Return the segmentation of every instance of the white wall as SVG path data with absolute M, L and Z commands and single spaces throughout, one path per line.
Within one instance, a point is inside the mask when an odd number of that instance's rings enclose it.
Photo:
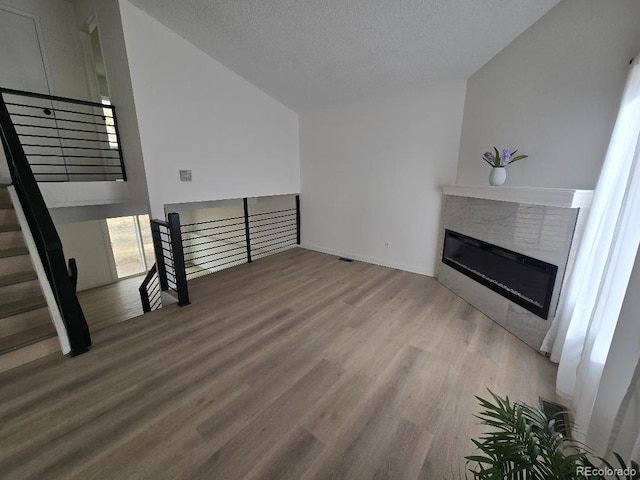
M 0 0 L 0 5 L 18 10 L 36 17 L 40 24 L 43 36 L 40 40 L 45 57 L 49 86 L 53 95 L 84 99 L 89 99 L 89 93 L 85 73 L 82 52 L 78 39 L 78 33 L 74 20 L 74 8 L 72 3 L 65 0 Z
M 113 258 L 111 253 L 109 241 L 106 232 L 105 220 L 55 224 L 63 246 L 64 254 L 67 259 L 72 258 L 76 259 L 78 270 L 78 283 L 77 290 L 80 291 L 111 283 L 117 280 L 114 270 Z
M 146 175 L 138 125 L 138 116 L 136 110 L 123 29 L 118 1 L 91 0 L 94 6 L 102 46 L 103 56 L 112 103 L 116 109 L 121 144 L 125 163 L 130 195 L 129 208 L 120 208 L 116 215 L 113 208 L 108 212 L 110 217 L 137 214 L 145 214 L 149 212 L 149 200 Z
M 434 276 L 442 200 L 441 185 L 454 183 L 455 178 L 466 84 L 461 81 L 434 87 L 410 94 L 340 106 L 302 114 L 300 119 L 302 244 L 309 248 Z M 385 242 L 391 245 L 385 250 Z
M 38 37 L 43 56 L 25 63 L 43 65 L 47 79 L 48 92 L 41 84 L 40 75 L 35 82 L 26 77 L 16 84 L 0 85 L 5 87 L 61 96 L 70 96 L 76 98 L 88 99 L 88 90 L 77 32 L 73 21 L 69 22 L 69 18 L 73 19 L 74 15 L 73 5 L 66 0 L 0 0 L 0 7 L 10 12 L 23 13 L 35 19 Z M 0 179 L 9 180 L 10 176 L 3 150 L 0 153 Z M 27 72 L 9 65 L 5 65 L 1 68 L 9 69 L 26 74 Z M 15 62 L 21 62 L 20 58 L 15 57 Z
M 297 115 L 189 43 L 126 0 L 121 0 L 120 5 L 143 151 L 152 211 L 154 216 L 161 215 L 164 204 L 299 192 L 299 156 Z M 193 182 L 179 182 L 179 169 L 192 169 Z
M 516 148 L 531 157 L 508 168 L 506 185 L 550 187 L 594 188 L 610 136 L 629 67 L 628 61 L 640 51 L 640 3 L 636 0 L 618 0 L 611 2 L 596 0 L 563 0 L 488 63 L 468 80 L 457 180 L 458 184 L 488 185 L 489 167 L 480 157 L 494 146 Z

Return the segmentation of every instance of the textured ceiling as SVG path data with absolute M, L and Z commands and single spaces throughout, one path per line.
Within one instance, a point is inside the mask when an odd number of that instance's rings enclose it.
M 466 79 L 555 5 L 559 0 L 232 0 L 129 0 L 134 4 L 218 61 L 295 111 L 417 88 L 452 79 Z

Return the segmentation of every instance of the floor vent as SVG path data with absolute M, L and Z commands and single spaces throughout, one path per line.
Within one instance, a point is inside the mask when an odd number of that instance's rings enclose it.
M 539 399 L 543 412 L 547 415 L 548 418 L 555 418 L 558 423 L 558 431 L 566 438 L 571 438 L 571 431 L 570 429 L 571 425 L 569 417 L 568 407 L 542 398 L 541 396 Z
M 348 258 L 342 257 L 341 257 L 337 260 L 349 263 L 352 263 L 353 261 L 353 260 Z

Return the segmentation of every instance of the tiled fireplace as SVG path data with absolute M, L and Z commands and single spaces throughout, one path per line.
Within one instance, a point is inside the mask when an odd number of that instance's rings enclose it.
M 592 197 L 592 191 L 583 190 L 516 187 L 487 187 L 454 185 L 444 187 L 443 226 L 441 236 L 438 280 L 457 294 L 538 351 L 555 315 L 564 282 L 573 263 L 575 252 Z

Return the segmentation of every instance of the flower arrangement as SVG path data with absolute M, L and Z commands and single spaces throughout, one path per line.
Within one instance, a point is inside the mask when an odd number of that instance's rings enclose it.
M 495 154 L 489 152 L 485 152 L 482 158 L 493 167 L 496 168 L 505 167 L 510 164 L 528 157 L 527 155 L 521 155 L 515 156 L 517 149 L 512 152 L 508 149 L 503 149 L 501 154 L 495 146 L 494 148 Z

